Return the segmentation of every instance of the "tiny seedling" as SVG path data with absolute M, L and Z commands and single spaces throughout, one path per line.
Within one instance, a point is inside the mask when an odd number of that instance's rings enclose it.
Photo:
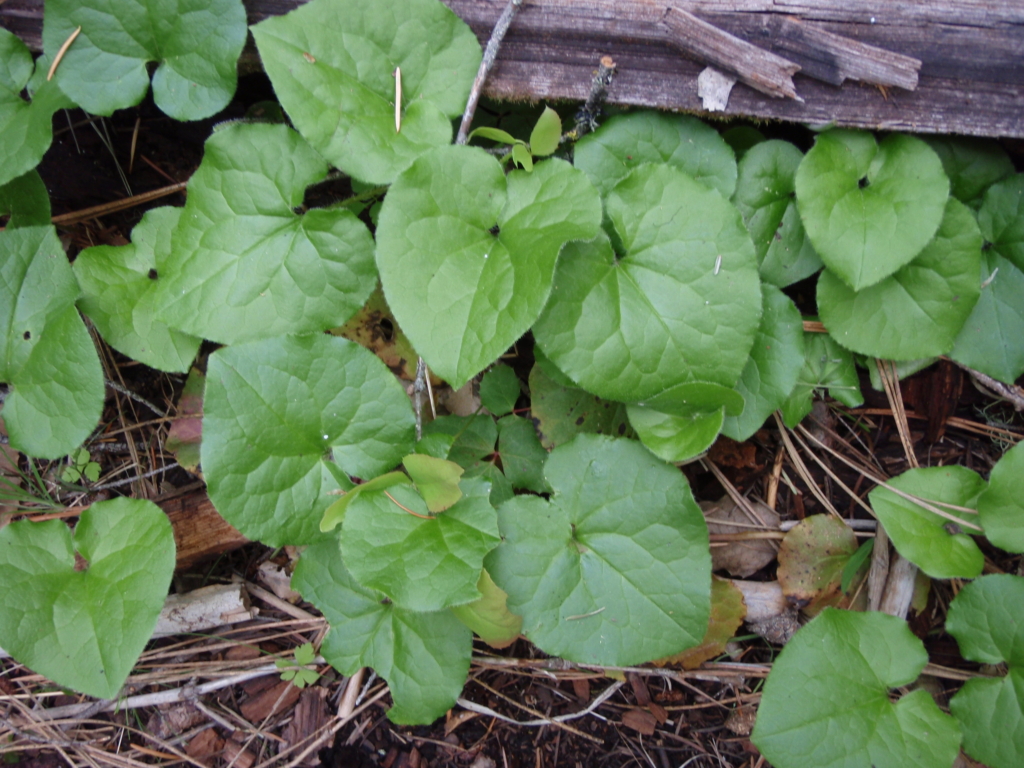
M 295 649 L 293 660 L 279 659 L 274 663 L 281 672 L 281 681 L 291 681 L 297 688 L 301 689 L 316 682 L 320 675 L 316 670 L 314 664 L 315 652 L 311 643 L 305 643 Z

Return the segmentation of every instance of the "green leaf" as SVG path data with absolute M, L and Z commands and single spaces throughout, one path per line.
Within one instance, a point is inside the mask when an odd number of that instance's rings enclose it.
M 11 386 L 2 410 L 12 447 L 33 456 L 56 458 L 66 455 L 83 442 L 99 421 L 105 395 L 102 370 L 93 342 L 74 305 L 79 289 L 53 226 L 10 229 L 0 232 L 0 306 L 7 307 L 0 315 L 0 380 Z
M 766 141 L 766 138 L 762 132 L 750 126 L 739 125 L 728 129 L 722 133 L 722 137 L 733 150 L 738 162 L 742 159 L 750 149 L 760 143 Z
M 467 469 L 474 467 L 484 458 L 490 456 L 494 451 L 498 433 L 494 420 L 485 415 L 463 416 L 442 416 L 424 426 L 424 438 L 433 435 L 449 435 L 452 439 L 446 458 Z
M 468 604 L 451 607 L 451 612 L 485 642 L 495 648 L 509 647 L 518 637 L 522 626 L 522 618 L 507 609 L 507 594 L 495 584 L 486 569 L 481 572 L 477 587 L 481 594 L 480 598 Z
M 54 78 L 62 90 L 87 112 L 104 116 L 142 102 L 150 85 L 149 63 L 157 63 L 153 78 L 153 98 L 160 109 L 177 120 L 200 120 L 221 111 L 234 95 L 237 78 L 237 61 L 246 41 L 246 14 L 241 0 L 190 0 L 180 3 L 148 3 L 137 0 L 52 0 L 44 6 L 43 45 L 48 56 L 53 57 L 78 26 L 82 30 L 62 59 Z
M 156 287 L 159 280 L 159 267 L 169 255 L 171 234 L 177 225 L 183 208 L 161 207 L 147 212 L 132 232 L 133 242 L 124 246 L 97 246 L 83 250 L 75 260 L 73 268 L 82 291 L 78 306 L 94 323 L 105 341 L 123 354 L 158 370 L 181 372 L 188 371 L 202 340 L 169 327 L 156 318 Z
M 559 252 L 567 240 L 593 237 L 598 232 L 601 216 L 599 197 L 584 175 L 561 160 L 551 159 L 537 165 L 533 173 L 512 171 L 506 178 L 498 161 L 480 149 L 459 146 L 442 148 L 419 159 L 396 179 L 384 202 L 377 231 L 377 260 L 387 301 L 404 331 L 435 373 L 457 389 L 503 353 L 536 321 L 549 295 Z
M 561 137 L 561 120 L 556 112 L 551 107 L 546 107 L 538 119 L 531 133 L 529 142 L 531 154 L 536 157 L 545 157 L 552 154 L 557 150 Z
M 941 222 L 950 186 L 937 155 L 921 139 L 893 133 L 877 145 L 872 134 L 843 129 L 828 131 L 819 135 L 797 170 L 795 186 L 800 215 L 809 237 L 826 266 L 854 290 L 861 290 L 882 280 L 912 260 L 933 237 Z
M 550 501 L 534 496 L 519 496 L 499 507 L 502 542 L 488 557 L 485 564 L 496 584 L 508 593 L 508 609 L 523 616 L 523 634 L 548 654 L 587 664 L 630 665 L 673 654 L 700 642 L 707 630 L 710 608 L 710 560 L 707 529 L 684 476 L 675 468 L 660 462 L 636 442 L 583 434 L 551 452 L 544 473 L 554 492 Z
M 32 170 L 0 186 L 0 215 L 9 214 L 10 218 L 6 224 L 6 228 L 13 228 L 33 226 L 45 226 L 50 224 L 51 212 L 49 196 L 44 183 L 36 170 Z
M 992 768 L 1016 768 L 1024 751 L 1024 624 L 1021 619 L 1024 602 L 1024 579 L 1011 575 L 987 575 L 965 586 L 951 603 L 945 629 L 956 638 L 963 656 L 967 659 L 985 664 L 1009 664 L 1008 673 L 1001 678 L 970 678 L 950 702 L 950 711 L 960 721 L 964 735 L 964 751 Z
M 807 237 L 797 211 L 795 196 L 795 173 L 804 155 L 793 144 L 779 140 L 769 140 L 751 147 L 739 162 L 736 190 L 733 201 L 740 212 L 752 238 L 757 255 L 762 280 L 783 287 L 808 277 L 820 269 L 823 263 Z
M 468 139 L 470 140 L 478 136 L 482 138 L 510 145 L 514 145 L 517 141 L 512 135 L 505 131 L 491 127 L 478 127 L 469 134 Z
M 992 185 L 987 191 L 978 214 L 978 222 L 985 240 L 996 253 L 1013 263 L 1019 270 L 1024 270 L 1024 172 Z
M 299 216 L 293 209 L 302 204 L 305 187 L 325 177 L 329 166 L 293 130 L 283 125 L 239 124 L 213 134 L 207 141 L 202 164 L 190 180 L 188 198 L 158 279 L 157 294 L 164 321 L 188 333 L 226 344 L 286 334 L 318 332 L 342 323 L 361 308 L 375 287 L 372 237 L 364 224 L 344 209 L 316 209 Z
M 604 196 L 636 167 L 648 163 L 665 163 L 681 170 L 706 186 L 716 190 L 726 199 L 730 198 L 736 186 L 737 170 L 733 151 L 721 136 L 711 127 L 694 117 L 685 115 L 670 115 L 650 110 L 612 117 L 595 132 L 583 137 L 575 147 L 574 161 L 577 167 L 584 171 Z
M 408 484 L 412 482 L 406 474 L 400 471 L 390 472 L 358 485 L 351 489 L 344 492 L 339 499 L 328 506 L 320 523 L 320 532 L 326 532 L 332 530 L 342 523 L 349 505 L 362 493 L 386 489 L 397 485 Z
M 532 172 L 533 168 L 533 158 L 527 146 L 520 141 L 513 145 L 511 155 L 514 162 L 527 172 Z
M 785 425 L 792 428 L 811 412 L 813 396 L 818 389 L 827 388 L 830 395 L 848 407 L 857 407 L 863 403 L 858 377 L 852 354 L 841 346 L 827 334 L 805 332 L 804 339 L 805 345 L 804 364 L 795 387 L 781 409 Z
M 857 574 L 866 564 L 873 550 L 874 542 L 874 538 L 869 538 L 864 541 L 846 563 L 842 571 L 840 589 L 842 593 L 848 593 Z
M 960 331 L 977 302 L 980 292 L 978 275 L 981 259 L 981 234 L 968 208 L 954 198 L 949 198 L 941 225 L 934 238 L 911 262 L 880 282 L 855 292 L 827 268 L 820 277 L 817 286 L 817 303 L 821 319 L 833 337 L 845 347 L 861 354 L 888 360 L 908 360 L 940 355 L 951 350 Z
M 462 467 L 453 462 L 421 454 L 410 454 L 404 458 L 403 463 L 424 501 L 430 513 L 435 514 L 446 510 L 462 498 L 462 492 L 459 486 L 459 480 L 464 472 Z
M 210 498 L 222 516 L 250 539 L 258 539 L 272 546 L 308 543 L 320 537 L 319 522 L 334 499 L 332 492 L 353 487 L 344 474 L 370 478 L 396 465 L 413 447 L 414 419 L 407 394 L 391 373 L 372 353 L 344 339 L 320 335 L 303 337 L 284 337 L 219 349 L 210 356 L 204 407 L 202 462 Z
M 4 185 L 30 171 L 38 165 L 52 141 L 52 116 L 57 110 L 75 106 L 61 91 L 55 82 L 45 82 L 35 93 L 31 103 L 22 99 L 20 94 L 29 82 L 34 67 L 29 49 L 16 35 L 0 26 L 0 185 Z
M 453 707 L 464 686 L 472 653 L 472 633 L 449 611 L 426 613 L 410 611 L 393 604 L 380 593 L 366 588 L 356 582 L 345 568 L 336 540 L 326 540 L 305 549 L 295 570 L 291 585 L 307 600 L 315 605 L 328 620 L 330 628 L 320 649 L 325 659 L 342 674 L 351 675 L 364 666 L 370 666 L 388 682 L 394 705 L 387 715 L 393 722 L 409 724 L 429 723 Z
M 462 482 L 462 499 L 441 514 L 431 517 L 422 498 L 410 488 L 396 487 L 387 492 L 381 491 L 362 494 L 350 504 L 345 518 L 341 540 L 342 555 L 352 575 L 365 587 L 382 591 L 398 605 L 417 611 L 432 611 L 474 601 L 482 595 L 476 588 L 485 555 L 499 542 L 496 512 L 489 502 L 490 485 L 481 479 L 469 479 Z
M 73 535 L 64 521 L 16 522 L 0 530 L 0 643 L 15 659 L 59 684 L 101 699 L 115 698 L 153 632 L 165 599 L 175 564 L 175 544 L 168 517 L 151 501 L 121 498 L 95 503 L 83 511 Z M 88 563 L 84 569 L 76 565 L 76 552 Z
M 994 140 L 959 136 L 928 136 L 923 138 L 941 159 L 945 173 L 950 180 L 950 194 L 972 208 L 977 209 L 981 203 L 981 197 L 988 187 L 1014 173 L 1013 163 L 1003 148 Z
M 962 529 L 956 524 L 883 487 L 877 487 L 869 493 L 870 505 L 898 551 L 932 578 L 974 578 L 981 573 L 985 557 L 969 534 L 971 529 Z M 936 501 L 976 509 L 979 495 L 985 490 L 985 481 L 970 469 L 958 466 L 912 469 L 889 481 L 889 485 L 899 490 L 930 502 Z M 977 525 L 977 519 L 974 515 L 954 511 L 953 515 Z
M 981 293 L 978 301 L 959 334 L 950 355 L 956 361 L 1007 383 L 1013 383 L 1024 371 L 1024 344 L 1020 343 L 1024 335 L 1024 272 L 991 249 L 982 252 L 981 267 Z
M 988 486 L 978 500 L 978 511 L 985 535 L 992 544 L 1007 551 L 1017 553 L 1024 552 L 1024 443 L 1019 443 L 1003 455 L 991 471 Z
M 370 5 L 360 0 L 315 0 L 285 15 L 268 19 L 251 28 L 263 63 L 278 96 L 297 129 L 328 161 L 350 175 L 365 182 L 389 183 L 419 155 L 452 142 L 451 118 L 462 113 L 481 58 L 480 45 L 470 28 L 437 0 L 378 0 Z M 396 67 L 401 69 L 401 129 L 395 125 Z
M 543 467 L 548 455 L 538 438 L 536 429 L 530 420 L 514 415 L 508 415 L 498 421 L 499 438 L 498 447 L 504 473 L 514 488 L 525 489 L 540 493 L 550 492 L 550 488 L 543 476 Z
M 538 363 L 531 370 L 529 381 L 531 396 L 531 415 L 536 420 L 540 441 L 543 447 L 549 450 L 570 440 L 578 434 L 590 433 L 621 437 L 632 435 L 624 404 L 603 400 L 573 385 L 569 386 L 552 379 L 548 371 L 558 372 L 551 363 L 541 364 L 543 356 L 539 348 L 534 348 Z
M 512 368 L 506 365 L 499 364 L 484 374 L 480 382 L 479 392 L 482 405 L 495 416 L 502 416 L 512 411 L 520 394 L 520 386 L 518 378 Z
M 751 241 L 735 208 L 717 194 L 672 167 L 647 165 L 632 172 L 606 196 L 606 211 L 625 252 L 617 255 L 609 238 L 603 234 L 591 242 L 569 244 L 560 257 L 551 299 L 532 331 L 546 357 L 586 390 L 608 400 L 641 401 L 684 381 L 709 381 L 732 387 L 742 373 L 761 315 L 760 283 Z
M 631 404 L 626 407 L 630 423 L 643 444 L 657 456 L 669 462 L 687 461 L 703 453 L 713 444 L 723 426 L 725 414 L 724 407 L 711 411 L 695 410 L 687 415 L 666 414 L 655 409 L 636 404 Z
M 794 635 L 773 664 L 765 686 L 751 740 L 772 764 L 781 768 L 865 768 L 873 765 L 883 768 L 950 768 L 958 752 L 961 733 L 954 719 L 940 711 L 926 689 L 915 690 L 892 703 L 888 690 L 914 681 L 929 660 L 923 645 L 900 618 L 878 613 L 857 613 L 828 608 Z
M 797 383 L 804 360 L 804 337 L 801 314 L 791 300 L 774 286 L 762 284 L 763 307 L 761 321 L 750 355 L 736 388 L 743 397 L 745 405 L 741 414 L 726 417 L 721 432 L 739 443 L 747 440 L 761 427 L 772 412 L 784 405 Z

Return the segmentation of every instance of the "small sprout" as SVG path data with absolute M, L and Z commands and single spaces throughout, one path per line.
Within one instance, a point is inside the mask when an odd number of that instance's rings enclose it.
M 91 482 L 96 482 L 99 477 L 100 467 L 98 463 L 92 460 L 87 448 L 80 447 L 69 456 L 69 464 L 64 469 L 61 475 L 61 480 L 66 483 L 78 483 L 84 478 Z
M 281 670 L 281 680 L 286 681 L 291 681 L 296 687 L 301 689 L 316 682 L 319 675 L 314 666 L 315 653 L 311 643 L 306 643 L 295 649 L 294 660 L 280 659 L 275 662 L 276 666 Z

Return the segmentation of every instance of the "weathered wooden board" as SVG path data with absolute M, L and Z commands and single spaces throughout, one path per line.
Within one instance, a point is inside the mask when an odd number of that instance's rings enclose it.
M 1011 0 L 666 0 L 723 30 L 803 66 L 793 79 L 801 101 L 769 97 L 740 83 L 734 88 L 725 115 L 912 131 L 1024 138 L 1024 2 Z M 654 0 L 526 0 L 510 31 L 486 90 L 490 96 L 515 99 L 585 99 L 600 56 L 611 55 L 618 64 L 618 74 L 608 94 L 611 102 L 702 112 L 696 79 L 705 64 L 685 58 L 651 20 L 665 4 Z M 830 33 L 922 61 L 917 89 L 881 88 L 849 80 L 840 86 L 807 76 L 836 80 L 840 68 L 829 54 L 808 56 L 799 39 L 800 30 Z M 0 5 L 0 22 L 39 49 L 43 0 L 7 0 Z M 485 41 L 506 0 L 444 0 Z M 245 0 L 251 22 L 289 11 L 305 0 Z

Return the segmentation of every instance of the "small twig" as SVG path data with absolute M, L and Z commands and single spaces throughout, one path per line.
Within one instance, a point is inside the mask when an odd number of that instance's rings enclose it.
M 461 145 L 467 143 L 469 131 L 485 81 L 496 60 L 503 39 L 516 14 L 522 5 L 523 0 L 510 0 L 494 26 L 471 90 L 456 139 L 456 144 Z
M 105 381 L 106 386 L 144 405 L 159 416 L 166 417 L 168 414 L 146 399 L 135 393 L 123 386 L 109 379 Z
M 93 487 L 88 490 L 95 492 L 118 487 L 162 473 L 179 466 L 178 462 L 173 462 L 167 465 L 133 477 Z
M 607 97 L 607 90 L 611 83 L 616 72 L 616 64 L 610 55 L 601 56 L 599 67 L 592 80 L 590 92 L 584 105 L 576 114 L 573 135 L 577 140 L 587 133 L 594 131 L 598 127 L 597 118 Z
M 82 27 L 78 26 L 60 47 L 48 71 L 46 79 L 48 82 L 52 80 L 57 68 L 67 51 L 81 32 Z
M 66 225 L 88 220 L 102 215 L 106 215 L 130 208 L 185 190 L 188 182 L 181 182 L 172 185 L 136 195 L 120 200 L 52 217 L 51 222 L 56 225 Z
M 417 441 L 421 440 L 423 436 L 423 419 L 422 415 L 424 400 L 424 394 L 426 390 L 426 364 L 423 358 L 419 357 L 417 363 L 416 375 L 413 387 L 413 404 L 415 420 L 415 432 Z
M 1024 412 L 1024 388 L 1011 384 L 1007 384 L 973 369 L 954 360 L 953 362 L 970 375 L 977 385 L 998 399 L 1003 399 L 1007 401 L 1019 412 Z

